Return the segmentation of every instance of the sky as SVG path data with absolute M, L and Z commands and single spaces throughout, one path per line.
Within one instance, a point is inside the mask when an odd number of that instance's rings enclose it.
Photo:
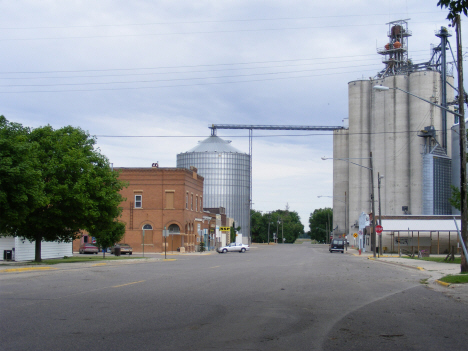
M 0 4 L 0 113 L 10 121 L 33 127 L 48 125 L 58 128 L 68 125 L 81 128 L 97 138 L 97 146 L 115 167 L 149 167 L 157 161 L 160 167 L 176 167 L 176 154 L 187 151 L 210 135 L 209 124 L 341 126 L 348 113 L 348 82 L 373 77 L 384 67 L 375 49 L 387 44 L 388 22 L 407 18 L 412 35 L 409 39 L 409 57 L 415 62 L 429 61 L 431 45 L 441 42 L 434 34 L 442 26 L 448 26 L 447 11 L 437 7 L 437 0 L 392 1 L 366 0 L 341 1 L 285 0 L 200 0 L 120 1 L 2 0 Z M 254 131 L 253 135 L 253 209 L 266 212 L 286 208 L 298 212 L 307 232 L 309 215 L 317 208 L 332 207 L 333 183 L 332 161 L 322 161 L 321 156 L 333 157 L 332 132 Z M 248 130 L 218 130 L 217 135 L 245 153 L 249 152 Z M 464 16 L 462 39 L 467 37 L 467 22 Z M 450 42 L 455 50 L 455 32 Z

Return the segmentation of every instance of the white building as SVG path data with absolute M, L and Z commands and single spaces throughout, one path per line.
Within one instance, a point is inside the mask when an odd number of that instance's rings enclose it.
M 0 260 L 4 260 L 5 257 L 11 255 L 11 259 L 15 261 L 29 261 L 35 259 L 35 242 L 31 242 L 28 240 L 23 240 L 18 237 L 0 237 L 0 251 L 1 255 Z M 72 249 L 72 243 L 46 242 L 41 242 L 41 259 L 62 258 L 65 256 L 73 256 Z

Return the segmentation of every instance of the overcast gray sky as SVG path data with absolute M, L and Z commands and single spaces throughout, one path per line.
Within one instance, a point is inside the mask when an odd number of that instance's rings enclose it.
M 370 0 L 340 1 L 293 0 L 285 1 L 225 0 L 109 1 L 107 0 L 0 1 L 0 46 L 0 112 L 9 120 L 33 127 L 50 124 L 55 128 L 70 125 L 80 127 L 96 137 L 101 150 L 116 167 L 148 167 L 158 160 L 161 167 L 176 167 L 176 154 L 187 151 L 209 135 L 209 124 L 288 124 L 322 126 L 341 125 L 348 114 L 347 86 L 350 81 L 372 77 L 383 68 L 382 57 L 376 54 L 376 47 L 383 47 L 387 42 L 388 21 L 410 18 L 409 27 L 413 34 L 409 42 L 409 56 L 415 62 L 427 61 L 430 56 L 430 45 L 439 43 L 433 32 L 447 25 L 446 12 L 437 8 L 437 0 L 391 1 Z M 332 206 L 332 198 L 316 198 L 332 195 L 332 161 L 321 161 L 320 156 L 332 156 L 332 132 L 320 133 L 254 131 L 253 154 L 253 209 L 265 211 L 283 209 L 288 202 L 291 210 L 297 211 L 308 231 L 308 217 L 315 209 Z M 233 146 L 248 154 L 248 131 L 218 130 L 218 136 L 231 141 Z M 466 21 L 463 21 L 463 37 L 466 38 Z

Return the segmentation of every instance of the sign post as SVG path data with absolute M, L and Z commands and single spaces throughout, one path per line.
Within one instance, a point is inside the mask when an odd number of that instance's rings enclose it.
M 382 246 L 381 248 L 382 242 L 382 238 L 381 234 L 383 230 L 383 227 L 380 225 L 375 226 L 376 232 L 379 236 L 379 246 L 378 253 L 380 257 L 380 253 L 382 250 Z
M 164 227 L 163 234 L 163 235 L 165 239 L 165 260 L 167 256 L 166 257 L 167 253 L 167 242 L 168 230 L 167 232 L 166 227 Z

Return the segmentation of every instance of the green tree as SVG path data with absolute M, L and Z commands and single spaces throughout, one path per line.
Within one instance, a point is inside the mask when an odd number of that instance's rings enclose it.
M 300 220 L 300 217 L 297 212 L 286 210 L 278 210 L 263 214 L 260 212 L 252 210 L 251 215 L 251 219 L 252 241 L 254 242 L 263 243 L 268 242 L 268 222 L 270 222 L 270 227 L 269 236 L 270 242 L 273 242 L 273 233 L 277 233 L 278 241 L 280 244 L 284 238 L 284 243 L 293 243 L 297 238 L 299 236 L 304 233 L 304 227 Z
M 0 116 L 0 226 L 0 233 L 10 233 L 15 235 L 17 226 L 24 224 L 28 215 L 35 209 L 46 204 L 47 200 L 43 192 L 44 188 L 44 184 L 41 178 L 40 163 L 36 155 L 38 144 L 30 142 L 29 137 L 30 129 L 22 126 L 21 124 L 9 122 L 4 116 Z
M 233 222 L 233 224 L 230 228 L 230 242 L 235 242 L 236 240 L 236 234 L 241 230 L 241 226 L 235 227 L 235 222 Z
M 297 212 L 293 211 L 288 211 L 278 210 L 276 212 L 278 219 L 278 224 L 277 228 L 278 232 L 278 242 L 282 242 L 283 237 L 284 239 L 284 243 L 294 243 L 297 238 L 304 233 L 304 227 L 301 221 L 300 217 Z
M 439 0 L 436 6 L 440 6 L 442 8 L 448 8 L 449 12 L 447 19 L 452 20 L 454 20 L 458 14 L 462 13 L 463 12 L 467 17 L 468 9 L 468 0 Z
M 261 242 L 265 242 L 265 234 L 263 230 L 264 228 L 264 219 L 262 213 L 258 211 L 252 210 L 251 211 L 251 238 L 252 242 L 261 243 Z
M 102 225 L 93 225 L 89 232 L 90 235 L 96 238 L 97 245 L 103 249 L 103 256 L 105 259 L 105 249 L 112 246 L 116 243 L 120 241 L 125 233 L 125 223 L 116 220 L 109 222 L 103 222 Z
M 113 223 L 120 214 L 119 204 L 123 201 L 119 192 L 125 184 L 118 180 L 118 172 L 113 172 L 106 157 L 101 154 L 99 150 L 94 149 L 95 139 L 81 129 L 69 126 L 54 130 L 50 125 L 30 130 L 24 130 L 27 142 L 35 146 L 29 150 L 29 159 L 37 160 L 36 169 L 40 174 L 37 189 L 37 200 L 34 205 L 29 208 L 29 213 L 20 221 L 13 215 L 4 218 L 3 234 L 21 237 L 35 242 L 35 261 L 41 261 L 41 241 L 48 241 L 69 242 L 78 237 L 83 229 L 98 236 L 100 231 L 119 232 L 118 225 Z M 8 189 L 14 188 L 15 179 L 11 180 Z M 25 196 L 24 192 L 9 195 Z
M 451 188 L 452 190 L 451 197 L 449 200 L 450 204 L 454 207 L 459 210 L 461 210 L 461 196 L 460 189 L 452 185 Z
M 317 209 L 310 215 L 309 219 L 309 223 L 310 235 L 311 239 L 316 240 L 319 242 L 327 242 L 327 237 L 329 234 L 331 227 L 331 223 L 333 223 L 333 210 L 330 208 L 320 208 L 322 209 Z

